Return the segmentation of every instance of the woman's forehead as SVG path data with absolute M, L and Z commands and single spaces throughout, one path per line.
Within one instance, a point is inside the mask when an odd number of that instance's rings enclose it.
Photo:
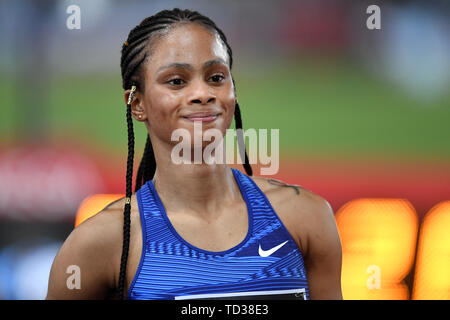
M 176 63 L 189 64 L 196 68 L 201 68 L 205 62 L 213 60 L 224 60 L 228 65 L 229 59 L 227 49 L 225 45 L 217 33 L 211 31 L 206 28 L 195 23 L 186 23 L 175 26 L 159 38 L 154 44 L 151 49 L 151 55 L 149 59 L 148 68 L 150 72 L 156 72 L 164 66 Z

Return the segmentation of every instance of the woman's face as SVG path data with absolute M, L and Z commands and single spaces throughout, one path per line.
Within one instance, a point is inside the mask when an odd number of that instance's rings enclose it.
M 145 114 L 143 119 L 152 137 L 156 136 L 160 140 L 174 145 L 179 141 L 171 142 L 171 134 L 175 129 L 183 128 L 189 131 L 191 135 L 192 145 L 194 141 L 194 121 L 200 121 L 203 131 L 212 128 L 219 129 L 223 135 L 230 126 L 233 118 L 236 100 L 234 88 L 229 67 L 229 59 L 226 48 L 219 37 L 204 27 L 194 23 L 184 23 L 175 25 L 163 36 L 156 40 L 151 48 L 151 54 L 144 68 L 145 90 L 140 102 Z

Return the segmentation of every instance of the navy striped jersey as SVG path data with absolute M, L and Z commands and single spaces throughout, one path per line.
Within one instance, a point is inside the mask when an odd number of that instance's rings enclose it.
M 275 212 L 266 196 L 250 177 L 235 169 L 231 169 L 247 206 L 248 216 L 248 232 L 244 240 L 237 245 L 225 251 L 215 252 L 204 250 L 196 247 L 184 240 L 173 227 L 155 188 L 152 180 L 147 181 L 137 192 L 137 197 L 143 234 L 143 247 L 139 265 L 128 292 L 128 299 L 162 299 L 166 300 L 191 299 L 309 299 L 309 293 L 306 272 L 302 255 L 298 247 Z

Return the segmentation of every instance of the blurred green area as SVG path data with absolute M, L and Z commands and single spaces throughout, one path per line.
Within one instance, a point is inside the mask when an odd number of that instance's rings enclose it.
M 373 76 L 361 66 L 349 60 L 299 58 L 294 62 L 251 69 L 235 66 L 233 71 L 243 118 L 243 128 L 280 128 L 280 149 L 283 154 L 302 155 L 312 154 L 329 157 L 358 157 L 428 159 L 450 160 L 450 93 L 433 101 L 424 102 L 410 97 L 401 89 Z M 126 134 L 125 106 L 119 73 L 112 75 L 89 75 L 51 78 L 48 110 L 43 113 L 49 116 L 47 132 L 50 136 L 76 139 L 92 147 L 121 154 L 126 152 L 127 139 Z M 16 103 L 15 95 L 25 92 L 26 88 L 15 89 L 15 80 L 0 76 L 0 93 L 2 98 L 0 116 L 0 133 L 3 141 L 16 138 L 22 129 L 18 124 L 18 117 L 26 116 Z M 146 128 L 135 121 L 136 149 L 140 153 L 144 147 Z

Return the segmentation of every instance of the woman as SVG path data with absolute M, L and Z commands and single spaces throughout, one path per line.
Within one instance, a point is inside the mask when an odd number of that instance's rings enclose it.
M 244 165 L 247 175 L 224 164 L 175 164 L 171 159 L 171 152 L 177 141 L 171 141 L 171 132 L 182 127 L 194 135 L 194 123 L 201 122 L 203 130 L 216 128 L 224 134 L 231 124 L 234 114 L 237 128 L 242 128 L 239 106 L 231 73 L 232 51 L 223 32 L 209 19 L 196 12 L 175 9 L 164 11 L 145 19 L 131 31 L 122 49 L 121 67 L 125 94 L 129 140 L 126 197 L 113 203 L 75 229 L 66 240 L 56 257 L 51 270 L 47 299 L 102 299 L 111 298 L 146 299 L 243 298 L 270 298 L 341 299 L 340 273 L 341 269 L 341 249 L 332 209 L 326 200 L 303 188 L 271 179 L 251 177 L 252 173 L 247 157 Z M 135 194 L 131 192 L 133 170 L 134 138 L 132 118 L 147 125 L 148 135 L 144 155 L 138 170 Z M 68 285 L 73 266 L 78 267 L 80 279 L 76 287 Z

